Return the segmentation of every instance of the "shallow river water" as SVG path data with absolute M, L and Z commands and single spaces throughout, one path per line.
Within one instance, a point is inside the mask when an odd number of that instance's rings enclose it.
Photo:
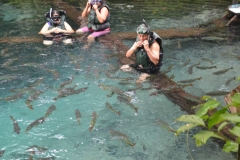
M 0 43 L 0 99 L 0 149 L 5 151 L 0 159 L 8 160 L 39 159 L 44 158 L 64 160 L 184 160 L 192 159 L 199 160 L 227 160 L 237 159 L 230 153 L 224 153 L 216 142 L 209 140 L 207 144 L 200 147 L 196 147 L 193 135 L 197 130 L 190 131 L 188 135 L 182 133 L 177 137 L 171 132 L 160 126 L 165 122 L 175 129 L 181 125 L 175 119 L 186 113 L 177 105 L 171 102 L 162 94 L 151 96 L 155 89 L 145 90 L 137 89 L 136 81 L 139 75 L 137 72 L 126 73 L 120 70 L 121 65 L 115 53 L 111 50 L 97 41 L 87 50 L 83 49 L 85 42 L 78 41 L 66 47 L 60 43 L 56 43 L 49 47 L 44 46 L 41 42 L 11 43 Z M 229 91 L 239 85 L 239 81 L 231 81 L 226 84 L 229 79 L 240 76 L 239 66 L 240 34 L 240 25 L 232 25 L 207 34 L 206 39 L 200 37 L 167 39 L 163 39 L 164 56 L 162 72 L 172 65 L 171 71 L 165 74 L 169 76 L 174 76 L 173 81 L 177 81 L 196 78 L 201 79 L 192 83 L 194 86 L 184 87 L 185 91 L 195 96 L 200 97 L 208 92 Z M 152 29 L 187 28 L 194 27 L 212 20 L 221 18 L 230 2 L 226 0 L 197 1 L 183 0 L 178 1 L 150 0 L 121 1 L 114 0 L 107 1 L 111 12 L 111 28 L 113 32 L 134 31 L 144 18 Z M 44 14 L 48 11 L 50 7 L 58 8 L 48 0 L 26 0 L 19 3 L 4 1 L 0 3 L 0 38 L 15 37 L 41 37 L 38 33 L 45 22 Z M 29 129 L 28 126 L 35 120 L 44 116 L 48 109 L 52 104 L 57 108 L 47 117 L 43 118 L 44 122 Z M 200 62 L 199 66 L 216 66 L 216 68 L 205 70 L 200 70 L 194 66 L 192 75 L 188 71 L 190 66 Z M 73 0 L 68 3 L 74 5 L 79 10 L 83 9 L 86 2 Z M 15 133 L 11 116 L 16 120 L 21 130 L 19 134 Z M 214 75 L 213 72 L 234 67 L 222 75 Z M 89 128 L 94 114 L 96 112 L 96 123 L 90 132 Z M 119 96 L 132 98 L 128 104 L 121 102 Z M 79 26 L 67 17 L 69 23 L 75 31 Z M 76 119 L 75 112 L 78 108 L 81 114 L 80 123 Z M 124 39 L 123 43 L 130 47 L 134 41 Z M 66 92 L 73 95 L 63 96 L 59 95 L 62 88 Z M 141 85 L 146 88 L 151 86 L 148 80 Z M 223 95 L 215 97 L 224 105 Z M 114 110 L 108 109 L 107 104 L 111 105 Z M 189 60 L 188 65 L 184 65 Z

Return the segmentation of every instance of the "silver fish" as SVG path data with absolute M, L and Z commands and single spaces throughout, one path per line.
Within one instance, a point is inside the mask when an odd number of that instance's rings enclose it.
M 226 41 L 229 39 L 227 38 L 218 37 L 212 36 L 208 36 L 210 37 L 201 37 L 202 40 L 211 41 Z
M 207 69 L 218 68 L 215 66 L 196 66 L 196 68 L 203 70 Z
M 56 111 L 56 106 L 55 105 L 51 105 L 48 109 L 46 113 L 45 112 L 45 117 L 48 117 L 55 109 Z
M 185 66 L 190 62 L 190 59 L 189 59 L 182 65 Z
M 202 58 L 203 61 L 207 61 L 211 63 L 212 65 L 213 63 L 210 59 L 204 58 Z
M 213 73 L 213 74 L 218 75 L 226 73 L 228 70 L 233 69 L 233 67 L 232 67 L 225 69 L 214 72 Z
M 15 131 L 18 135 L 19 134 L 21 130 L 19 126 L 17 121 L 12 117 L 14 116 L 10 116 L 11 120 L 12 118 L 14 129 L 14 133 Z
M 117 99 L 121 102 L 123 102 L 130 106 L 131 108 L 135 110 L 135 114 L 139 113 L 138 112 L 138 108 L 136 107 L 131 103 L 130 103 L 129 99 L 121 96 L 117 96 Z
M 0 157 L 2 157 L 3 153 L 4 155 L 5 150 L 0 150 Z
M 199 65 L 200 63 L 199 61 L 199 63 L 191 65 L 188 69 L 189 74 L 192 74 L 193 70 L 193 67 Z
M 227 86 L 231 81 L 236 80 L 236 77 L 233 77 L 229 79 L 225 84 Z
M 178 81 L 178 83 L 189 83 L 193 82 L 197 80 L 201 80 L 203 78 L 201 77 L 197 77 L 199 78 L 190 79 L 186 80 Z
M 207 92 L 206 95 L 213 96 L 220 96 L 229 94 L 231 91 L 214 91 L 212 92 Z
M 76 119 L 79 124 L 80 124 L 81 113 L 80 113 L 79 109 L 76 109 L 75 112 Z
M 25 131 L 27 134 L 29 130 L 33 128 L 33 127 L 43 123 L 46 119 L 45 117 L 40 117 L 42 118 L 39 118 L 31 123 L 27 128 Z

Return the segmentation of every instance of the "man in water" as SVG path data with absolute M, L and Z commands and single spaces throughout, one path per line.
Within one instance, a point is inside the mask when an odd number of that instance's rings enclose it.
M 158 73 L 159 70 L 162 65 L 163 54 L 162 41 L 159 35 L 152 31 L 150 31 L 150 27 L 147 25 L 145 21 L 144 22 L 144 23 L 140 25 L 137 29 L 137 36 L 136 41 L 131 48 L 127 51 L 126 56 L 128 58 L 135 54 L 136 59 L 137 63 L 128 65 L 123 65 L 121 68 L 122 70 L 127 71 L 131 70 L 131 68 L 133 68 L 141 73 L 142 73 L 139 80 L 142 81 L 146 79 L 149 75 L 150 74 L 154 74 Z
M 65 20 L 65 11 L 59 10 L 61 11 L 49 9 L 51 11 L 46 13 L 47 21 L 47 22 L 43 27 L 39 33 L 40 34 L 44 35 L 43 42 L 43 44 L 48 45 L 52 45 L 54 41 L 63 41 L 64 44 L 72 44 L 72 40 L 70 34 L 74 33 L 74 31 L 71 27 Z

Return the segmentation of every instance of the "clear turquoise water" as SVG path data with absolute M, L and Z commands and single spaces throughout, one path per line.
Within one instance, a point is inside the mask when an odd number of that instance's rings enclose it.
M 155 90 L 144 90 L 128 91 L 137 87 L 135 83 L 138 77 L 137 72 L 125 73 L 119 70 L 121 64 L 117 61 L 117 57 L 110 57 L 114 53 L 106 47 L 97 42 L 88 50 L 82 50 L 84 42 L 76 42 L 71 46 L 64 46 L 60 44 L 55 44 L 51 47 L 47 47 L 40 43 L 0 43 L 1 58 L 0 83 L 0 97 L 4 98 L 19 93 L 23 93 L 23 97 L 10 101 L 0 100 L 0 150 L 6 150 L 1 159 L 10 160 L 21 159 L 29 159 L 30 154 L 28 148 L 35 145 L 48 149 L 43 152 L 36 152 L 33 159 L 52 157 L 62 160 L 93 160 L 97 159 L 106 160 L 184 160 L 191 159 L 188 151 L 188 147 L 194 160 L 200 160 L 204 159 L 211 160 L 216 159 L 220 160 L 235 159 L 232 154 L 223 152 L 218 144 L 210 140 L 207 144 L 201 147 L 196 147 L 193 136 L 197 129 L 189 132 L 188 144 L 186 140 L 186 134 L 182 134 L 177 137 L 172 133 L 161 127 L 155 122 L 156 118 L 165 121 L 175 128 L 181 126 L 174 120 L 184 113 L 179 106 L 169 101 L 164 95 L 149 96 Z M 240 82 L 232 81 L 229 85 L 225 85 L 226 81 L 234 76 L 239 76 L 239 38 L 239 27 L 233 26 L 221 29 L 209 35 L 216 36 L 229 39 L 221 41 L 205 41 L 198 38 L 174 39 L 164 39 L 163 43 L 165 52 L 164 63 L 161 70 L 165 70 L 173 63 L 172 71 L 166 74 L 169 76 L 174 75 L 174 81 L 195 78 L 201 76 L 202 80 L 194 82 L 194 86 L 185 88 L 187 92 L 197 96 L 200 96 L 207 92 L 221 90 L 230 90 L 236 87 Z M 153 29 L 179 28 L 192 27 L 222 16 L 228 3 L 224 1 L 213 2 L 207 1 L 194 5 L 188 1 L 161 1 L 152 3 L 143 1 L 136 3 L 125 1 L 120 2 L 112 1 L 108 3 L 112 11 L 112 32 L 134 30 L 143 17 Z M 4 3 L 0 5 L 0 37 L 21 36 L 39 36 L 38 33 L 45 21 L 43 17 L 44 13 L 52 6 L 49 2 L 26 1 L 19 4 Z M 123 93 L 130 96 L 134 105 L 139 108 L 137 116 L 133 109 L 118 100 L 116 94 L 111 95 L 111 91 L 100 88 L 100 84 L 116 87 Z M 53 100 L 57 95 L 61 84 L 67 81 L 70 77 L 74 78 L 72 83 L 65 87 L 88 88 L 85 92 Z M 53 111 L 44 123 L 32 128 L 27 135 L 25 131 L 28 125 L 35 120 L 43 116 L 47 110 L 53 103 L 58 110 Z M 30 110 L 25 104 L 27 99 L 34 93 L 25 90 L 36 83 L 39 78 L 43 78 L 42 82 L 33 88 L 42 92 L 37 99 L 31 102 L 35 110 Z M 209 70 L 200 70 L 194 67 L 193 74 L 188 74 L 188 67 L 200 61 L 201 66 L 210 66 L 209 62 L 201 61 L 201 57 L 210 59 L 217 68 Z M 132 143 L 137 143 L 134 147 L 127 145 L 116 137 L 112 137 L 109 130 L 116 130 L 126 135 Z M 20 134 L 13 133 L 13 124 L 9 116 L 13 116 L 17 121 L 21 130 Z M 90 133 L 89 129 L 93 110 L 98 114 L 95 126 Z M 234 68 L 223 75 L 213 76 L 212 72 L 230 67 Z M 115 110 L 122 112 L 119 117 L 106 107 L 106 102 L 110 103 Z M 81 121 L 78 125 L 75 116 L 75 109 L 79 109 L 81 113 Z M 54 77 L 50 70 L 59 72 L 59 78 Z M 224 104 L 222 95 L 215 97 Z M 190 58 L 190 63 L 183 68 L 183 64 Z M 123 41 L 130 47 L 133 41 Z M 69 23 L 76 29 L 77 25 L 70 21 Z M 8 60 L 14 60 L 11 64 L 5 64 Z M 149 87 L 148 81 L 142 85 Z M 157 13 L 160 7 L 162 14 Z M 180 41 L 181 48 L 177 48 Z M 86 2 L 80 2 L 83 6 Z M 172 8 L 168 7 L 172 2 Z M 130 78 L 126 81 L 122 78 Z M 122 82 L 127 82 L 124 86 Z M 80 3 L 72 1 L 71 3 Z

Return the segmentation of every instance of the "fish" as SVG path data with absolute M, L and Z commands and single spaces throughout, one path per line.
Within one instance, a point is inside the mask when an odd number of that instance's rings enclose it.
M 32 101 L 32 99 L 28 98 L 27 100 L 26 98 L 25 104 L 29 109 L 34 110 L 34 109 L 31 103 Z
M 124 134 L 118 131 L 112 129 L 110 130 L 109 131 L 113 137 L 119 138 L 125 143 L 130 146 L 134 147 L 136 144 L 136 143 L 131 142 L 127 136 L 127 135 Z
M 202 58 L 203 61 L 207 61 L 211 63 L 212 65 L 213 63 L 210 59 L 204 58 Z
M 45 117 L 48 117 L 55 109 L 56 111 L 56 106 L 54 104 L 50 106 L 45 114 Z
M 2 67 L 6 67 L 13 63 L 15 61 L 19 59 L 17 58 L 12 58 L 14 59 L 10 59 L 4 63 L 3 63 Z
M 102 84 L 99 84 L 98 87 L 102 88 L 102 89 L 111 91 L 112 94 L 114 94 L 114 93 L 118 95 L 126 97 L 124 96 L 126 96 L 124 92 L 125 91 L 123 91 L 120 89 L 116 87 L 111 86 Z M 131 98 L 129 97 L 128 97 L 129 99 Z
M 28 153 L 33 155 L 34 154 L 39 154 L 44 152 L 48 150 L 47 148 L 36 146 L 38 145 L 34 145 L 29 147 L 26 149 L 26 153 L 27 151 Z
M 27 134 L 29 130 L 33 128 L 33 127 L 43 123 L 46 119 L 45 115 L 44 117 L 39 118 L 34 121 L 29 125 L 28 126 L 25 131 Z
M 167 70 L 171 70 L 173 66 L 173 64 L 171 64 L 167 69 Z
M 163 128 L 167 129 L 170 133 L 171 132 L 176 133 L 176 131 L 172 129 L 168 123 L 160 119 L 158 119 L 156 118 L 155 120 L 157 124 Z
M 193 67 L 199 65 L 200 63 L 199 61 L 198 63 L 191 65 L 188 69 L 188 73 L 191 74 L 192 74 L 193 70 Z
M 72 76 L 69 80 L 62 83 L 61 82 L 60 89 L 60 90 L 65 86 L 71 83 L 72 83 L 72 82 L 74 78 Z
M 95 125 L 97 117 L 96 111 L 93 111 L 92 114 L 92 119 L 89 127 L 89 131 L 93 131 L 92 130 Z
M 57 158 L 53 157 L 48 157 L 44 158 L 38 158 L 38 160 L 55 160 Z
M 236 77 L 233 77 L 229 79 L 225 84 L 227 86 L 231 81 L 236 80 Z
M 17 76 L 5 75 L 1 76 L 0 77 L 0 81 L 10 81 L 17 78 Z
M 117 99 L 121 102 L 123 102 L 130 106 L 131 108 L 135 110 L 135 115 L 139 114 L 138 113 L 138 108 L 136 107 L 131 103 L 130 103 L 129 99 L 126 98 L 121 96 L 117 96 Z
M 17 93 L 17 94 L 10 96 L 8 96 L 4 98 L 0 98 L 0 100 L 10 101 L 14 101 L 20 98 L 22 98 L 22 97 L 24 93 Z
M 177 42 L 178 44 L 178 49 L 181 49 L 181 45 L 179 41 Z
M 0 157 L 2 157 L 3 153 L 4 155 L 5 150 L 0 150 Z
M 211 41 L 227 41 L 228 39 L 229 38 L 225 38 L 213 36 L 209 36 L 207 37 L 201 37 L 202 40 Z
M 66 97 L 70 95 L 79 94 L 77 93 L 83 92 L 89 88 L 87 87 L 80 88 L 75 90 L 76 85 L 73 87 L 65 88 L 62 90 L 60 90 L 57 98 L 54 98 L 54 100 L 57 100 L 59 98 Z
M 19 126 L 17 121 L 15 120 L 13 116 L 10 116 L 11 120 L 12 118 L 14 128 L 14 132 L 17 132 L 15 133 L 19 134 L 21 130 Z
M 190 61 L 190 59 L 188 59 L 183 65 L 183 66 L 187 66 L 187 65 Z
M 197 80 L 201 80 L 202 78 L 203 77 L 199 77 L 197 78 L 191 79 L 178 81 L 178 83 L 189 83 L 193 82 Z
M 51 72 L 54 78 L 55 79 L 59 79 L 60 77 L 60 76 L 59 72 L 54 69 L 53 70 L 47 69 L 48 72 Z
M 234 68 L 232 67 L 225 69 L 214 72 L 211 74 L 218 75 L 223 74 L 227 72 L 229 70 Z
M 106 108 L 107 108 L 114 112 L 115 114 L 120 115 L 121 115 L 120 111 L 116 111 L 107 101 L 106 103 Z
M 81 113 L 80 113 L 79 109 L 76 109 L 75 112 L 76 119 L 79 124 L 80 124 Z
M 196 68 L 203 70 L 207 69 L 218 68 L 215 66 L 196 66 Z
M 44 79 L 44 77 L 40 77 L 37 81 L 36 83 L 28 85 L 30 86 L 28 87 L 35 87 L 42 83 Z
M 206 95 L 213 96 L 220 96 L 229 94 L 231 91 L 213 91 L 211 92 L 207 92 Z

